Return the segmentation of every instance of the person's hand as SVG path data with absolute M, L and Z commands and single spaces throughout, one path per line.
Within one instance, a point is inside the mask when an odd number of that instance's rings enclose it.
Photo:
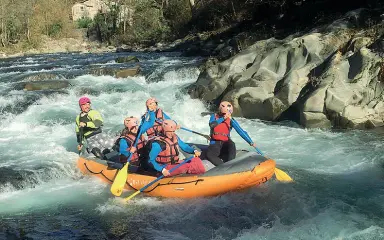
M 201 152 L 197 150 L 194 150 L 194 155 L 195 157 L 199 157 L 201 154 Z
M 135 153 L 137 150 L 137 148 L 133 146 L 132 146 L 129 151 L 131 153 Z
M 177 123 L 176 130 L 178 130 L 182 127 L 180 126 L 182 125 L 178 124 Z
M 255 149 L 256 147 L 256 143 L 251 143 L 250 146 L 254 147 Z
M 165 177 L 170 175 L 170 172 L 165 168 L 163 168 L 162 173 Z
M 87 124 L 83 122 L 81 122 L 79 123 L 80 127 L 85 127 Z
M 77 147 L 78 151 L 82 151 L 81 150 L 83 146 L 84 145 L 78 145 Z

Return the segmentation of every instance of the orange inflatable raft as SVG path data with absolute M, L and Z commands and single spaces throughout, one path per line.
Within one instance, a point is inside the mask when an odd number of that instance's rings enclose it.
M 241 152 L 235 159 L 213 168 L 201 175 L 186 175 L 164 178 L 154 184 L 143 192 L 148 195 L 155 196 L 177 198 L 188 198 L 212 196 L 220 195 L 232 191 L 236 191 L 259 185 L 269 180 L 274 175 L 275 161 L 271 159 L 268 159 L 253 152 Z M 109 168 L 105 161 L 89 159 L 81 157 L 78 160 L 77 165 L 81 172 L 87 175 L 93 175 L 108 183 L 112 183 L 117 173 L 118 169 Z M 156 179 L 156 176 L 152 176 L 133 173 L 129 173 L 126 182 L 125 189 L 130 190 L 137 190 L 143 187 L 152 181 Z

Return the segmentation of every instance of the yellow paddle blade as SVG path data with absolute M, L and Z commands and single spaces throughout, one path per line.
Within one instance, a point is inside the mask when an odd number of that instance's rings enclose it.
M 117 174 L 111 187 L 111 193 L 116 196 L 120 196 L 121 195 L 126 182 L 127 177 L 128 173 L 128 168 L 129 162 L 124 165 L 124 166 Z
M 124 199 L 126 201 L 127 201 L 131 199 L 137 195 L 142 191 L 138 190 L 137 191 Z
M 278 181 L 287 182 L 293 182 L 293 179 L 285 172 L 277 168 L 275 168 L 275 174 L 276 178 Z

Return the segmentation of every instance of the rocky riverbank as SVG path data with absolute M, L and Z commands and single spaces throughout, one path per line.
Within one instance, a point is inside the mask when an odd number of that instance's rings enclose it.
M 306 31 L 297 32 L 281 39 L 277 39 L 273 37 L 260 40 L 252 41 L 252 37 L 244 38 L 242 42 L 247 42 L 246 47 L 240 48 L 239 44 L 230 46 L 230 42 L 213 45 L 209 49 L 219 50 L 231 47 L 237 54 L 228 58 L 219 54 L 215 57 L 207 60 L 197 81 L 186 90 L 194 98 L 198 98 L 210 103 L 217 103 L 222 100 L 228 100 L 234 103 L 235 109 L 234 115 L 271 121 L 290 120 L 296 121 L 305 127 L 314 127 L 327 128 L 331 127 L 344 128 L 372 128 L 384 125 L 384 37 L 383 11 L 360 9 L 350 12 L 329 24 L 314 27 Z

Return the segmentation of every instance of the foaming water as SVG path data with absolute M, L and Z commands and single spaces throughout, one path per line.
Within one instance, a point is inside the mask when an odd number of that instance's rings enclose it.
M 174 54 L 151 54 L 137 53 L 144 73 L 140 76 L 118 79 L 108 76 L 94 76 L 80 73 L 90 65 L 105 66 L 132 66 L 115 63 L 115 58 L 123 54 L 96 54 L 92 55 L 70 54 L 54 54 L 12 59 L 0 63 L 0 210 L 0 214 L 3 220 L 0 224 L 0 239 L 15 238 L 58 239 L 251 239 L 383 239 L 384 200 L 383 147 L 381 136 L 375 133 L 360 131 L 334 132 L 317 129 L 303 129 L 292 123 L 273 124 L 264 121 L 236 118 L 266 156 L 276 160 L 277 166 L 294 178 L 295 184 L 285 184 L 272 180 L 257 188 L 216 197 L 183 200 L 154 198 L 140 195 L 126 203 L 110 194 L 108 185 L 95 178 L 84 176 L 76 169 L 77 157 L 74 120 L 79 111 L 77 101 L 80 96 L 87 95 L 92 99 L 92 107 L 102 112 L 105 123 L 105 130 L 113 137 L 121 130 L 125 116 L 141 116 L 145 111 L 145 99 L 155 96 L 166 113 L 184 127 L 203 133 L 209 134 L 208 117 L 200 114 L 207 111 L 203 103 L 184 94 L 183 88 L 196 81 L 199 74 L 198 65 L 201 59 L 182 58 Z M 21 74 L 59 71 L 71 84 L 65 91 L 48 91 L 26 92 L 13 89 L 13 83 L 19 81 Z M 203 137 L 180 130 L 178 134 L 186 142 L 207 143 Z M 233 131 L 232 136 L 238 149 L 254 150 Z M 129 192 L 124 192 L 122 196 L 128 196 Z M 33 67 L 37 69 L 24 70 Z

